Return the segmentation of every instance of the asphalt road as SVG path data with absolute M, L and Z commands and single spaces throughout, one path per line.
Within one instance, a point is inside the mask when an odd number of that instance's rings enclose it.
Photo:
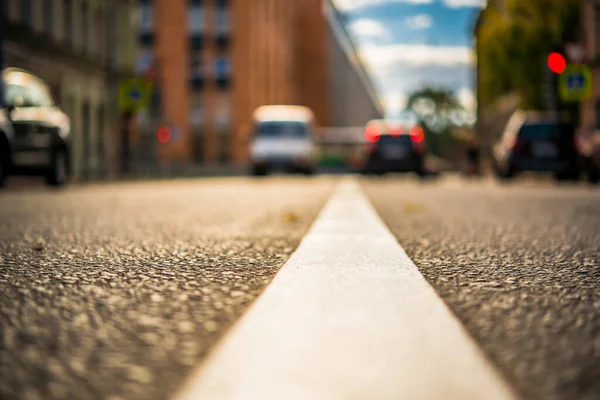
M 208 350 L 263 289 L 298 244 L 333 188 L 333 181 L 327 178 L 286 180 L 275 178 L 253 181 L 238 179 L 99 185 L 69 188 L 63 191 L 49 191 L 42 187 L 0 192 L 0 399 L 166 399 L 178 388 L 190 369 L 200 362 Z
M 383 179 L 364 182 L 364 187 L 375 207 L 421 272 L 458 317 L 500 370 L 526 399 L 600 399 L 600 190 L 583 186 L 563 186 L 518 182 L 512 185 L 501 185 L 487 181 L 480 184 L 451 179 L 425 184 L 409 179 Z
M 21 186 L 0 193 L 0 399 L 164 399 L 174 393 L 188 374 L 256 298 L 295 249 L 339 180 L 333 177 L 281 178 L 258 179 L 232 178 L 75 186 L 59 191 Z M 360 180 L 367 195 L 413 261 L 497 367 L 525 399 L 600 399 L 600 189 L 583 186 L 517 182 L 506 186 L 490 182 L 469 182 L 451 177 L 424 183 L 410 177 L 388 177 Z

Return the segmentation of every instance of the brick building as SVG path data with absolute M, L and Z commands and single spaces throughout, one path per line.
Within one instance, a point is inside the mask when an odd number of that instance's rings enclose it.
M 297 104 L 312 107 L 319 125 L 344 124 L 342 115 L 366 115 L 360 122 L 381 116 L 383 112 L 367 76 L 351 46 L 341 46 L 341 38 L 347 32 L 331 25 L 335 18 L 328 0 L 140 0 L 139 71 L 142 75 L 149 70 L 157 71 L 161 107 L 140 116 L 142 130 L 146 132 L 146 153 L 156 148 L 154 133 L 159 125 L 167 123 L 177 127 L 178 137 L 167 145 L 158 146 L 158 158 L 166 162 L 219 163 L 243 163 L 247 160 L 248 140 L 244 126 L 249 123 L 254 109 L 264 104 Z M 343 76 L 349 85 L 339 84 Z M 354 96 L 360 100 L 343 102 Z

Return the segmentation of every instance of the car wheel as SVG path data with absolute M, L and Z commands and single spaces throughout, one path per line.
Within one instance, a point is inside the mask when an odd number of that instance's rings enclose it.
M 588 170 L 587 179 L 588 183 L 594 184 L 598 184 L 600 180 L 600 169 L 596 168 L 591 168 Z
M 68 170 L 68 164 L 67 155 L 65 151 L 61 149 L 57 149 L 53 154 L 51 164 L 46 176 L 46 181 L 48 185 L 55 186 L 61 186 L 65 184 L 67 180 Z
M 575 170 L 576 171 L 571 171 L 556 173 L 554 176 L 555 180 L 564 182 L 565 181 L 575 181 L 579 180 L 580 175 L 579 171 Z
M 428 175 L 426 170 L 422 163 L 420 163 L 415 170 L 416 175 L 420 178 L 426 178 Z
M 252 168 L 251 174 L 254 176 L 263 176 L 267 175 L 267 168 L 264 166 L 253 165 Z

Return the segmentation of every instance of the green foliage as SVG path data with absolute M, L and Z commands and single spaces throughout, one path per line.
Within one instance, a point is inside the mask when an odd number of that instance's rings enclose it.
M 522 99 L 521 107 L 528 109 L 542 109 L 544 105 L 543 89 L 547 55 L 557 47 L 566 42 L 580 41 L 580 12 L 581 0 L 506 0 L 506 12 L 495 9 L 491 4 L 483 13 L 483 20 L 478 37 L 478 59 L 480 71 L 480 101 L 482 105 L 490 104 L 499 97 L 510 92 L 518 92 Z
M 426 87 L 411 94 L 408 99 L 407 105 L 407 109 L 413 112 L 417 115 L 424 130 L 427 144 L 430 152 L 434 155 L 444 157 L 449 150 L 455 147 L 459 140 L 453 134 L 454 128 L 465 124 L 466 115 L 467 113 L 451 90 L 439 88 Z

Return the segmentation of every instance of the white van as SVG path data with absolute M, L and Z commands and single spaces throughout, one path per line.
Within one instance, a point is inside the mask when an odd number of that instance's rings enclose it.
M 250 158 L 253 175 L 265 175 L 272 171 L 281 171 L 291 173 L 313 174 L 316 168 L 316 149 L 313 141 L 316 129 L 314 115 L 309 108 L 298 106 L 277 105 L 259 107 L 253 114 L 252 135 L 250 149 Z

